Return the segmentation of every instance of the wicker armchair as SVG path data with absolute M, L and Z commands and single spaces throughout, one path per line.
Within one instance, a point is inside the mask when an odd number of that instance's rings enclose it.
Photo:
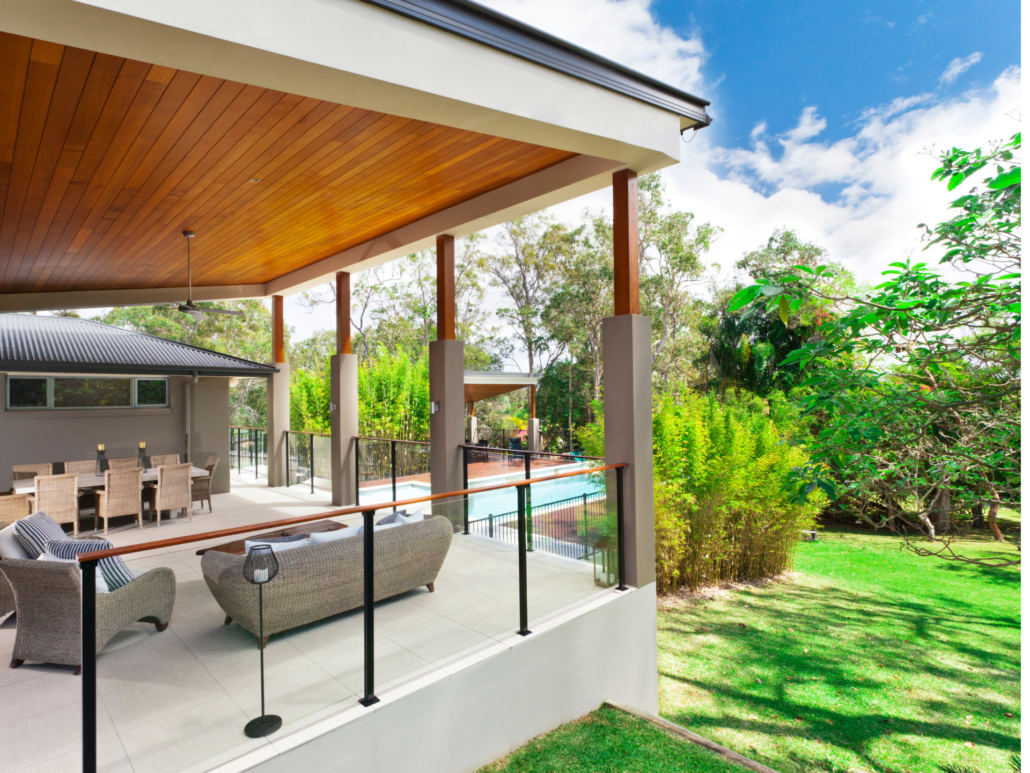
M 14 669 L 29 661 L 74 666 L 76 675 L 81 672 L 81 572 L 76 564 L 67 562 L 7 559 L 0 561 L 0 572 L 10 583 L 14 591 L 18 623 L 11 664 Z M 176 589 L 175 574 L 170 568 L 160 567 L 144 573 L 122 587 L 108 593 L 96 593 L 96 645 L 97 653 L 121 629 L 136 621 L 155 623 L 158 631 L 165 631 L 172 615 Z
M 108 460 L 108 469 L 113 470 L 118 470 L 135 469 L 139 468 L 138 457 L 129 457 L 127 458 L 119 458 Z
M 51 463 L 39 463 L 41 464 L 13 465 L 13 480 L 27 480 L 39 476 L 47 476 L 52 474 L 53 466 Z
M 98 518 L 103 518 L 104 531 L 107 535 L 109 518 L 124 515 L 136 515 L 139 528 L 142 528 L 142 468 L 126 470 L 105 470 L 105 489 L 96 492 L 97 506 L 93 524 L 96 530 Z
M 73 527 L 73 535 L 78 536 L 79 505 L 78 498 L 78 473 L 60 475 L 38 476 L 35 481 L 35 494 L 29 497 L 33 510 L 44 512 L 58 524 L 71 523 Z
M 192 499 L 191 490 L 191 463 L 158 466 L 158 480 L 155 488 L 144 488 L 144 495 L 147 501 L 148 509 L 156 509 L 157 526 L 160 525 L 161 511 L 166 510 L 181 509 L 191 522 Z
M 191 509 L 193 502 L 201 501 L 201 508 L 205 500 L 208 502 L 209 512 L 213 512 L 213 508 L 211 502 L 211 488 L 212 478 L 220 460 L 217 456 L 209 456 L 205 468 L 209 475 L 205 477 L 198 477 L 192 481 L 191 492 Z

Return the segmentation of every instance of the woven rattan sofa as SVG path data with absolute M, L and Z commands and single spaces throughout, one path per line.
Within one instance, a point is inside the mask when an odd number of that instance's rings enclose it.
M 360 607 L 363 603 L 363 565 L 364 535 L 297 548 L 276 553 L 280 568 L 277 576 L 264 587 L 264 637 Z M 375 600 L 382 600 L 422 586 L 432 587 L 449 550 L 453 529 L 449 519 L 432 517 L 422 521 L 375 532 Z M 235 621 L 257 637 L 259 629 L 257 588 L 244 579 L 242 570 L 245 556 L 209 550 L 203 555 L 201 564 L 204 577 L 214 597 L 227 616 L 226 624 Z
M 14 592 L 18 622 L 11 667 L 16 669 L 25 661 L 74 666 L 76 674 L 81 672 L 81 572 L 75 563 L 18 559 L 0 560 L 0 572 L 9 580 Z M 134 622 L 153 622 L 160 632 L 167 627 L 173 611 L 176 587 L 174 572 L 165 566 L 143 573 L 124 586 L 110 592 L 96 594 L 96 644 L 97 652 L 121 629 Z

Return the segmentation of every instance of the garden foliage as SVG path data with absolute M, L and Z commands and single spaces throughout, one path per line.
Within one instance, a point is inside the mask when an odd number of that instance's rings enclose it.
M 765 399 L 743 391 L 729 390 L 721 397 L 686 391 L 675 401 L 669 396 L 660 399 L 654 414 L 654 438 L 656 486 L 656 564 L 659 592 L 772 576 L 790 569 L 800 531 L 811 527 L 819 507 L 818 502 L 793 503 L 784 487 L 791 470 L 806 463 L 806 453 L 790 441 L 800 425 L 796 411 L 779 392 Z

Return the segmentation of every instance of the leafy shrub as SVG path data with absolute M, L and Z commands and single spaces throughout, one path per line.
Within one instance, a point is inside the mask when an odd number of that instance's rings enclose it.
M 784 485 L 791 471 L 808 461 L 804 450 L 790 441 L 798 426 L 797 412 L 781 394 L 765 399 L 746 392 L 727 390 L 721 398 L 686 391 L 675 401 L 668 396 L 659 400 L 654 416 L 656 556 L 659 592 L 668 592 L 684 586 L 695 588 L 727 581 L 751 580 L 775 575 L 791 568 L 800 531 L 811 527 L 820 504 L 816 496 L 806 504 L 793 503 Z

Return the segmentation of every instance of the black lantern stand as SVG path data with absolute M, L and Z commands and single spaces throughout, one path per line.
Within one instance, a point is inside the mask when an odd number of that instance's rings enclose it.
M 269 545 L 256 545 L 248 552 L 243 568 L 244 578 L 249 582 L 258 586 L 259 598 L 259 637 L 261 680 L 261 715 L 246 724 L 244 731 L 249 738 L 258 738 L 266 736 L 280 729 L 282 725 L 281 716 L 265 714 L 264 664 L 263 607 L 263 585 L 273 579 L 279 571 L 279 565 L 274 553 Z
M 138 461 L 138 466 L 142 469 L 147 469 L 150 467 L 148 458 L 146 452 L 146 442 L 139 442 Z
M 105 448 L 104 444 L 99 444 L 97 448 L 97 456 L 95 472 L 96 476 L 103 476 L 104 472 L 108 469 L 108 463 L 106 459 Z

